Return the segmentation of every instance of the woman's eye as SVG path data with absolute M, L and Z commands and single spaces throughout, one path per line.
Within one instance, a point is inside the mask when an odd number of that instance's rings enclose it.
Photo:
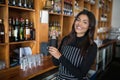
M 88 22 L 84 22 L 84 24 L 88 24 Z

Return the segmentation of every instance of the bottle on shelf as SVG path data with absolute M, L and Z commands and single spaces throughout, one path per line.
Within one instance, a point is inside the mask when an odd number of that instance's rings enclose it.
M 15 23 L 13 18 L 13 21 L 14 33 L 13 32 L 14 36 L 14 40 L 12 41 L 16 42 L 19 41 L 19 22 L 18 18 L 15 18 Z
M 20 24 L 19 33 L 19 40 L 22 41 L 24 40 L 24 19 L 22 18 L 20 18 L 19 24 L 20 22 L 19 26 Z
M 30 31 L 29 24 L 29 20 L 27 18 L 25 21 L 24 34 L 24 39 L 26 40 L 30 40 Z
M 61 12 L 61 0 L 54 0 L 54 2 L 53 9 L 54 13 L 60 14 Z
M 18 0 L 18 6 L 21 7 L 22 7 L 22 0 Z
M 34 23 L 30 22 L 30 40 L 35 40 L 35 27 L 34 29 L 33 24 Z
M 13 40 L 13 29 L 14 31 L 12 23 L 12 18 L 9 18 L 9 42 L 12 42 Z
M 12 0 L 8 0 L 8 5 L 12 6 Z
M 3 23 L 3 19 L 0 19 L 0 43 L 4 43 L 5 41 L 5 28 Z
M 75 16 L 79 13 L 80 9 L 80 7 L 77 1 L 75 0 L 75 4 L 73 5 L 75 5 L 74 10 L 74 16 Z
M 11 0 L 12 6 L 16 6 L 16 0 L 12 0 L 12 2 Z
M 0 0 L 0 4 L 5 4 L 5 0 Z
M 33 9 L 33 5 L 34 7 L 33 3 L 34 4 L 33 1 L 34 0 L 29 0 L 28 3 L 28 8 Z
M 60 36 L 61 32 L 61 28 L 60 23 L 61 22 L 57 21 L 57 26 L 58 36 Z
M 71 2 L 73 1 L 69 0 L 65 0 L 64 3 L 64 7 L 63 11 L 65 15 L 72 15 L 73 13 L 72 7 L 73 7 Z
M 23 5 L 24 8 L 27 8 L 27 0 L 24 0 Z

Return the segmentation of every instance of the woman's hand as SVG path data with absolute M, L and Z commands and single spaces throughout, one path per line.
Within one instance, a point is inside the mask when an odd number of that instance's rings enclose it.
M 49 53 L 54 57 L 57 59 L 59 59 L 61 55 L 61 54 L 57 48 L 50 46 L 49 49 Z

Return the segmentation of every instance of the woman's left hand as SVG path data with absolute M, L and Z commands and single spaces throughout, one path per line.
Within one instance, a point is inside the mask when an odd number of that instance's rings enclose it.
M 59 59 L 61 55 L 61 54 L 57 48 L 50 46 L 49 49 L 49 53 L 54 57 L 57 59 Z

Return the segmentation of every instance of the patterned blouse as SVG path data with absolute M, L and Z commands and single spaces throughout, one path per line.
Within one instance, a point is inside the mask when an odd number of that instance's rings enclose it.
M 54 58 L 53 56 L 53 60 L 52 58 L 54 64 L 57 66 L 59 65 L 59 69 L 57 77 L 57 80 L 86 80 L 86 76 L 88 72 L 96 57 L 97 51 L 97 46 L 94 42 L 94 45 L 90 46 L 87 51 L 87 55 L 86 55 L 83 57 L 80 52 L 80 48 L 77 47 L 79 41 L 80 42 L 84 40 L 85 40 L 86 37 L 77 38 L 79 37 L 77 37 L 75 42 L 65 46 L 62 46 L 62 44 L 66 39 L 64 38 L 62 42 L 60 47 L 62 48 L 59 49 L 62 55 L 59 59 L 59 60 Z M 85 45 L 80 45 L 83 46 Z

